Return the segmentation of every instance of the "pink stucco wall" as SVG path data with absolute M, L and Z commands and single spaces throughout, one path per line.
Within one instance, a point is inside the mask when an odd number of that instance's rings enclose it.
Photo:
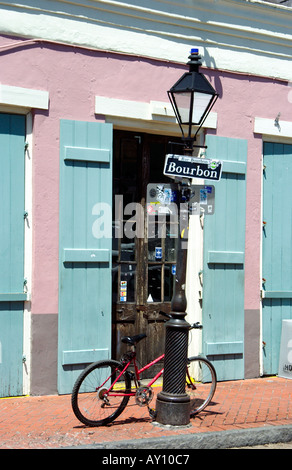
M 261 277 L 261 248 L 262 226 L 262 161 L 263 141 L 262 136 L 254 133 L 254 118 L 259 117 L 274 120 L 280 111 L 282 121 L 291 120 L 291 104 L 288 100 L 289 88 L 286 81 L 275 80 L 266 78 L 247 76 L 240 74 L 225 73 L 212 71 L 210 74 L 206 73 L 212 81 L 220 95 L 215 108 L 218 114 L 218 124 L 216 134 L 227 137 L 243 138 L 248 140 L 247 182 L 246 219 L 246 250 L 245 273 L 245 309 L 258 309 L 260 305 L 260 292 L 262 288 Z
M 76 48 L 41 43 L 14 48 L 0 49 L 1 77 L 1 84 L 49 91 L 50 100 L 49 111 L 35 110 L 33 114 L 33 204 L 33 274 L 32 313 L 58 313 L 58 244 L 59 230 L 58 223 L 59 201 L 59 119 L 96 120 L 94 113 L 94 95 L 147 102 L 151 100 L 167 101 L 166 91 L 179 77 L 185 68 L 172 64 L 120 55 L 88 51 Z M 221 95 L 214 108 L 218 115 L 217 135 L 231 137 L 248 139 L 246 259 L 246 282 L 245 309 L 259 309 L 260 277 L 261 216 L 261 193 L 262 173 L 261 168 L 262 138 L 253 134 L 254 116 L 274 119 L 280 110 L 282 120 L 290 120 L 291 105 L 288 101 L 288 92 L 287 83 L 274 80 L 217 71 L 206 70 L 205 73 Z M 0 37 L 0 46 L 19 41 L 19 38 Z

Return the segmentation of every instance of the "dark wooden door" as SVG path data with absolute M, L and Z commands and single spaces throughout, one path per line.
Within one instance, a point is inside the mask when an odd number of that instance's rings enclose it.
M 170 311 L 170 303 L 172 298 L 176 256 L 176 240 L 172 235 L 172 222 L 166 218 L 157 220 L 149 226 L 146 208 L 146 192 L 148 183 L 170 183 L 170 179 L 163 175 L 163 171 L 165 155 L 169 150 L 169 141 L 174 139 L 170 137 L 138 133 L 114 131 L 114 184 L 113 237 L 113 354 L 115 358 L 119 359 L 127 347 L 119 342 L 122 336 L 143 333 L 147 333 L 147 338 L 140 343 L 138 349 L 138 360 L 143 365 L 164 353 L 165 322 L 159 311 Z M 153 375 L 154 369 L 147 375 Z

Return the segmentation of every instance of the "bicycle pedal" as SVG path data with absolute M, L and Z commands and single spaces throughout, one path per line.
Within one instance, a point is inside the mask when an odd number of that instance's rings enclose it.
M 149 414 L 152 419 L 155 419 L 156 418 L 157 414 L 156 410 L 152 408 L 148 408 Z

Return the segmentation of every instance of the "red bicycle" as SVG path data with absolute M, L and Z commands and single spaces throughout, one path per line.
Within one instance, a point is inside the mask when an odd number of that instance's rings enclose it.
M 120 362 L 113 360 L 103 360 L 90 364 L 78 377 L 73 388 L 71 400 L 73 410 L 76 417 L 84 424 L 88 426 L 103 426 L 113 421 L 123 412 L 129 401 L 130 397 L 135 397 L 136 404 L 140 406 L 147 406 L 151 417 L 155 419 L 155 410 L 151 409 L 149 405 L 153 397 L 152 385 L 163 375 L 163 368 L 146 384 L 142 385 L 140 377 L 143 372 L 164 359 L 164 354 L 138 370 L 136 360 L 136 346 L 147 334 L 139 334 L 134 336 L 122 337 L 121 342 L 128 344 L 131 348 L 122 358 Z M 198 414 L 210 403 L 214 395 L 217 382 L 216 373 L 212 364 L 205 357 L 195 356 L 187 359 L 186 380 L 186 391 L 190 396 L 191 416 Z M 200 329 L 203 327 L 198 323 L 193 323 L 189 329 Z

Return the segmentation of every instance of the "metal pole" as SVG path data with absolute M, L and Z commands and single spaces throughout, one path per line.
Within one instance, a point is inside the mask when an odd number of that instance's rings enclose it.
M 188 229 L 188 207 L 189 187 L 182 185 L 179 189 L 179 217 L 180 227 L 178 241 L 175 287 L 171 305 L 171 313 L 172 317 L 166 324 L 165 354 L 164 367 L 163 387 L 161 392 L 157 395 L 156 410 L 156 421 L 161 424 L 176 425 L 185 425 L 189 424 L 190 418 L 190 398 L 185 391 L 188 343 L 188 333 L 190 325 L 185 321 L 187 301 L 185 293 L 186 271 L 187 251 Z

